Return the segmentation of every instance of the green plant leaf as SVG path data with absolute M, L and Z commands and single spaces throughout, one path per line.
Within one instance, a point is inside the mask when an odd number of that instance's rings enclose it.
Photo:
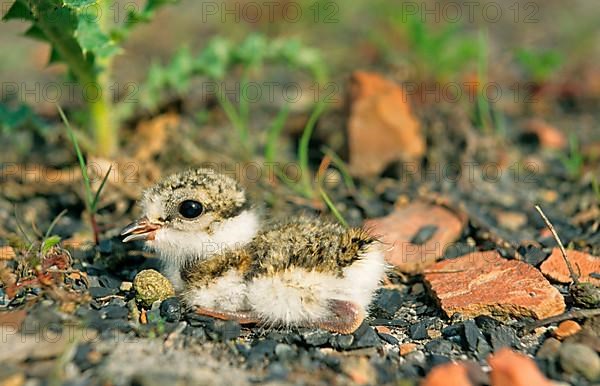
M 218 80 L 223 79 L 230 65 L 232 58 L 232 44 L 227 40 L 220 37 L 212 38 L 206 47 L 194 61 L 194 67 L 195 71 L 206 75 L 213 79 Z
M 64 112 L 61 107 L 57 103 L 57 108 L 67 130 L 67 133 L 75 149 L 83 179 L 86 196 L 85 202 L 86 208 L 91 215 L 94 214 L 91 207 L 93 200 L 90 180 L 89 176 L 87 172 L 87 165 L 80 148 L 75 134 Z
M 43 240 L 41 248 L 42 255 L 44 255 L 48 253 L 52 247 L 56 246 L 59 242 L 60 244 L 61 238 L 58 236 L 54 235 L 46 238 Z
M 42 131 L 46 129 L 46 125 L 28 105 L 22 104 L 14 108 L 9 108 L 7 105 L 0 103 L 0 131 L 4 134 L 13 134 L 17 129 L 26 128 L 30 126 L 36 129 L 40 129 Z
M 349 228 L 348 224 L 326 192 L 323 188 L 324 187 L 319 187 L 319 192 L 321 196 L 321 197 L 329 209 L 336 218 L 345 228 Z
M 236 63 L 240 63 L 250 68 L 259 66 L 262 64 L 267 47 L 267 42 L 265 36 L 258 34 L 251 34 L 241 43 L 233 53 L 234 60 Z
M 99 0 L 63 0 L 63 4 L 68 7 L 71 8 L 76 9 L 80 9 L 98 3 Z
M 29 8 L 20 0 L 16 0 L 11 7 L 4 16 L 2 20 L 6 21 L 11 20 L 19 20 L 34 21 L 33 15 Z
M 309 144 L 316 124 L 319 118 L 327 107 L 325 101 L 322 100 L 318 101 L 305 126 L 298 145 L 298 156 L 299 164 L 302 175 L 302 185 L 304 193 L 306 197 L 313 197 L 313 191 L 311 185 L 311 179 L 309 165 Z
M 97 57 L 104 58 L 109 57 L 119 52 L 118 48 L 110 38 L 104 33 L 102 31 L 96 19 L 88 15 L 82 15 L 79 20 L 75 36 L 84 54 L 91 52 Z
M 152 20 L 157 10 L 161 7 L 165 5 L 174 4 L 180 0 L 148 0 L 144 6 L 140 11 L 129 11 L 126 19 L 124 23 L 122 28 L 118 29 L 115 33 L 122 38 L 136 25 L 140 23 L 146 23 Z
M 286 103 L 280 110 L 270 126 L 267 132 L 267 143 L 265 149 L 265 160 L 268 162 L 275 162 L 277 146 L 277 142 L 283 129 L 288 116 L 290 110 L 290 106 Z
M 93 201 L 91 205 L 92 212 L 95 213 L 97 209 L 97 205 L 99 201 L 100 197 L 101 194 L 109 177 L 112 170 L 112 165 L 111 163 L 108 170 L 101 183 L 101 184 L 96 193 Z
M 41 29 L 35 25 L 33 25 L 26 31 L 25 31 L 23 35 L 29 38 L 40 41 L 45 42 L 49 42 L 48 38 L 44 32 Z

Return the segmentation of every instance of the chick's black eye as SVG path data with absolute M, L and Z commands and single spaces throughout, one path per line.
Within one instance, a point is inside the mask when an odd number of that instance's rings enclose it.
M 203 207 L 201 203 L 197 201 L 191 200 L 187 200 L 182 202 L 179 206 L 179 213 L 185 218 L 192 219 L 197 217 L 201 215 L 203 211 Z

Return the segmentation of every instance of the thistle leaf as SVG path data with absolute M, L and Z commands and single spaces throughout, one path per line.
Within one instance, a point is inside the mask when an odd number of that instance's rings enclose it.
M 48 42 L 48 39 L 44 32 L 38 27 L 36 25 L 32 25 L 23 35 L 32 39 L 41 41 L 46 42 Z
M 24 4 L 23 4 L 21 0 L 16 0 L 1 20 L 7 21 L 10 20 L 17 20 L 34 21 L 33 15 L 29 8 Z
M 115 54 L 120 50 L 118 48 L 114 43 L 107 35 L 103 33 L 96 19 L 88 15 L 81 15 L 75 32 L 75 36 L 84 54 L 92 53 L 97 57 L 108 57 Z
M 74 9 L 78 10 L 89 6 L 98 3 L 98 0 L 63 0 L 63 4 L 68 7 Z

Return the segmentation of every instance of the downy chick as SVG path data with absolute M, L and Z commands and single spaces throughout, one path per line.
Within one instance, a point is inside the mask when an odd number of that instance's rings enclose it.
M 123 230 L 124 241 L 145 240 L 148 247 L 156 251 L 164 263 L 164 272 L 178 290 L 183 300 L 201 314 L 223 319 L 232 319 L 244 323 L 258 323 L 281 326 L 314 326 L 342 333 L 352 333 L 363 321 L 367 307 L 384 274 L 385 267 L 381 243 L 362 229 L 346 229 L 340 225 L 301 215 L 282 222 L 266 222 L 261 220 L 257 210 L 252 206 L 245 191 L 235 180 L 208 169 L 197 169 L 170 176 L 145 192 L 142 201 L 143 217 Z

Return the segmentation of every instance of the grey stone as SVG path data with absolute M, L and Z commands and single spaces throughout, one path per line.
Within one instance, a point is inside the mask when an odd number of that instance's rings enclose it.
M 354 341 L 354 336 L 352 335 L 348 335 L 336 334 L 338 335 L 333 335 L 330 340 L 330 344 L 334 349 L 341 350 L 345 350 L 350 349 Z
M 300 333 L 304 342 L 310 346 L 322 346 L 327 344 L 332 335 L 330 332 L 324 330 L 318 329 L 308 329 L 300 331 Z
M 565 372 L 572 373 L 577 373 L 582 375 L 590 381 L 594 381 L 600 378 L 600 358 L 596 352 L 586 345 L 575 343 L 562 343 L 559 354 L 561 366 Z

